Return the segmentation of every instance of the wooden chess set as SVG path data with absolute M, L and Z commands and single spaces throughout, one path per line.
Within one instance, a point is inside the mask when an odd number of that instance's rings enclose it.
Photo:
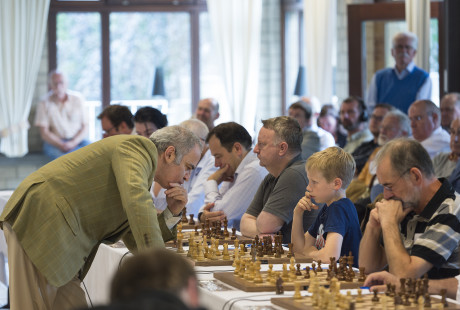
M 290 262 L 294 257 L 292 244 L 289 245 L 289 251 L 284 250 L 282 244 L 282 235 L 276 235 L 274 245 L 270 236 L 267 236 L 261 239 L 257 236 L 252 240 L 252 244 L 249 249 L 237 239 L 233 240 L 234 246 L 234 250 L 228 250 L 229 242 L 224 242 L 223 247 L 223 251 L 219 251 L 219 240 L 214 238 L 209 241 L 210 245 L 208 245 L 208 240 L 205 234 L 202 239 L 194 240 L 193 234 L 188 241 L 189 248 L 187 252 L 183 248 L 180 235 L 178 231 L 178 242 L 177 253 L 185 256 L 192 261 L 195 266 L 218 266 L 235 265 L 235 260 L 256 260 L 262 263 L 278 264 Z M 312 258 L 302 257 L 296 257 L 295 262 L 307 263 L 312 262 Z
M 340 284 L 341 288 L 346 289 L 358 288 L 363 285 L 365 279 L 364 268 L 360 268 L 359 274 L 354 271 L 352 267 L 353 261 L 353 256 L 349 256 L 340 258 L 338 266 L 335 258 L 331 258 L 331 268 L 325 269 L 321 268 L 321 261 L 317 261 L 318 265 L 312 262 L 311 267 L 307 266 L 305 271 L 301 270 L 301 264 L 296 262 L 292 256 L 288 272 L 287 264 L 284 262 L 282 271 L 273 271 L 273 266 L 271 263 L 267 272 L 260 272 L 260 261 L 256 260 L 249 260 L 244 257 L 238 257 L 235 260 L 235 269 L 233 273 L 226 272 L 214 273 L 215 278 L 227 284 L 247 292 L 278 291 L 282 286 L 282 290 L 295 290 L 297 285 L 299 292 L 301 287 L 305 288 L 310 286 L 314 283 L 325 286 L 334 285 L 335 282 Z
M 397 293 L 394 285 L 387 284 L 387 292 L 379 294 L 375 290 L 373 294 L 362 295 L 361 289 L 358 289 L 358 294 L 352 296 L 349 290 L 346 295 L 340 293 L 340 283 L 336 282 L 328 287 L 318 285 L 317 283 L 312 284 L 308 290 L 311 295 L 307 296 L 301 296 L 299 283 L 296 286 L 296 290 L 293 297 L 285 298 L 272 298 L 271 302 L 276 305 L 290 310 L 321 309 L 425 309 L 429 308 L 438 309 L 460 309 L 460 305 L 448 302 L 446 299 L 446 290 L 441 291 L 441 298 L 428 295 L 428 278 L 422 279 L 401 279 L 401 287 Z
M 220 245 L 227 244 L 236 240 L 243 244 L 247 244 L 251 243 L 253 239 L 236 234 L 236 228 L 232 228 L 231 236 L 228 229 L 228 222 L 226 218 L 222 221 L 218 221 L 211 223 L 207 220 L 203 223 L 201 223 L 201 230 L 197 224 L 193 225 L 194 230 L 184 232 L 184 226 L 182 221 L 177 224 L 177 236 L 176 240 L 166 242 L 166 245 L 172 247 L 177 247 L 181 244 L 187 246 L 190 244 L 190 240 L 197 242 L 203 241 L 203 243 L 210 243 L 212 238 L 217 239 Z M 190 219 L 194 223 L 193 215 L 190 215 Z M 190 221 L 186 224 L 190 227 Z

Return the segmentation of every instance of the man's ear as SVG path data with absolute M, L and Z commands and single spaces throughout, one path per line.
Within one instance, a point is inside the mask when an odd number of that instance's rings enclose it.
M 422 181 L 422 173 L 418 168 L 414 167 L 412 168 L 411 168 L 409 172 L 410 174 L 410 178 L 412 182 L 418 185 L 420 185 Z
M 241 155 L 243 153 L 243 149 L 242 145 L 238 142 L 236 142 L 234 143 L 232 148 L 235 150 L 237 155 Z
M 168 146 L 164 153 L 165 157 L 166 164 L 167 163 L 173 163 L 175 159 L 176 155 L 176 151 L 174 146 Z
M 280 156 L 284 156 L 287 153 L 288 149 L 288 144 L 284 141 L 280 143 L 280 150 L 279 152 Z

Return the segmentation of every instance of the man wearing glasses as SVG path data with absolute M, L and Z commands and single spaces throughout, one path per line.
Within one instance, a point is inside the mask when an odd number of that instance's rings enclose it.
M 125 134 L 132 134 L 134 127 L 133 116 L 129 108 L 122 105 L 114 104 L 107 107 L 99 114 L 97 118 L 101 121 L 101 125 L 103 132 L 103 138 L 116 135 Z
M 428 154 L 421 144 L 414 140 L 402 138 L 391 141 L 384 145 L 376 157 L 378 181 L 384 186 L 384 198 L 381 202 L 377 202 L 375 208 L 371 212 L 360 246 L 359 267 L 365 267 L 367 273 L 380 271 L 387 265 L 390 273 L 400 278 L 418 278 L 427 273 L 430 279 L 439 279 L 455 277 L 459 274 L 460 265 L 458 244 L 460 240 L 460 195 L 456 193 L 447 179 L 436 179 L 432 163 Z
M 423 99 L 431 99 L 431 81 L 428 73 L 416 66 L 413 61 L 417 51 L 417 44 L 418 40 L 414 33 L 406 32 L 402 32 L 395 35 L 393 39 L 393 46 L 391 50 L 391 54 L 395 60 L 395 68 L 388 68 L 377 71 L 370 82 L 367 94 L 366 102 L 371 109 L 378 103 L 389 103 L 407 114 L 410 104 L 416 100 Z

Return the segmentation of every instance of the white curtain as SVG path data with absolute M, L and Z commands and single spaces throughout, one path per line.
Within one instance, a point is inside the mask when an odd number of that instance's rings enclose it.
M 0 152 L 9 157 L 17 157 L 24 156 L 28 151 L 27 131 L 29 127 L 28 118 L 29 113 L 40 62 L 45 34 L 49 7 L 49 0 L 0 0 L 0 110 Z
M 336 50 L 336 38 L 337 0 L 304 0 L 304 26 L 305 32 L 306 54 L 307 86 L 307 91 L 310 96 L 315 96 L 322 102 L 331 102 L 333 91 L 333 56 Z
M 262 0 L 207 0 L 207 4 L 216 52 L 221 64 L 221 70 L 231 113 L 231 119 L 245 127 L 250 133 L 254 133 L 259 77 L 259 67 L 262 9 Z
M 418 48 L 415 60 L 415 64 L 430 73 L 430 65 L 429 61 L 430 57 L 430 0 L 405 0 L 405 9 L 406 21 L 408 26 L 408 30 L 416 34 L 418 38 Z

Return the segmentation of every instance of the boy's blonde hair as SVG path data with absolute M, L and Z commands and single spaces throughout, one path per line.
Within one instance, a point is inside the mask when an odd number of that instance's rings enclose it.
M 310 156 L 306 162 L 306 170 L 316 170 L 322 173 L 323 176 L 328 182 L 332 182 L 335 178 L 340 178 L 342 181 L 342 189 L 346 189 L 352 180 L 355 173 L 356 165 L 354 158 L 349 153 L 345 152 L 342 148 L 334 146 L 325 149 Z

